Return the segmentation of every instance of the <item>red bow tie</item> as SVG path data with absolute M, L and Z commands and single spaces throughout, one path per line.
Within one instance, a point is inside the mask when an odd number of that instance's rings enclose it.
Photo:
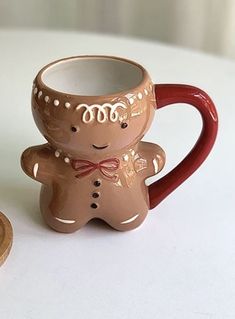
M 104 160 L 98 163 L 94 163 L 86 160 L 79 160 L 79 159 L 71 161 L 71 167 L 79 173 L 75 176 L 78 178 L 85 176 L 91 173 L 97 169 L 106 177 L 110 179 L 116 179 L 117 175 L 116 174 L 112 174 L 112 172 L 116 171 L 119 167 L 120 163 L 119 159 L 115 158 L 109 158 L 111 159 Z

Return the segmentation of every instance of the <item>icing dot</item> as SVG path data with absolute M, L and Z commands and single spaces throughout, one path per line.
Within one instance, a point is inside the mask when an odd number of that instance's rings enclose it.
M 128 161 L 128 155 L 126 153 L 123 157 L 124 162 L 125 161 Z
M 42 91 L 39 91 L 38 96 L 39 99 L 42 95 Z
M 59 105 L 59 100 L 55 99 L 54 101 L 54 105 L 57 106 Z
M 132 105 L 134 102 L 134 98 L 129 98 L 129 103 Z
M 144 90 L 145 95 L 148 95 L 148 91 L 149 90 L 145 89 Z
M 134 156 L 135 155 L 135 151 L 133 150 L 131 150 L 131 155 Z
M 55 152 L 55 157 L 57 157 L 57 159 L 60 155 L 60 153 L 57 149 Z
M 35 93 L 33 94 L 37 94 L 38 90 L 37 87 L 35 87 L 33 92 Z
M 45 96 L 44 100 L 46 103 L 49 102 L 49 96 Z
M 65 163 L 69 163 L 70 161 L 71 160 L 67 157 L 65 157 L 64 160 Z
M 72 105 L 68 102 L 64 102 L 66 103 L 64 104 L 66 108 L 68 108 Z
M 150 83 L 149 87 L 151 91 L 152 89 L 152 85 Z
M 139 92 L 138 95 L 137 95 L 140 100 L 143 98 L 141 97 L 143 97 L 141 92 Z

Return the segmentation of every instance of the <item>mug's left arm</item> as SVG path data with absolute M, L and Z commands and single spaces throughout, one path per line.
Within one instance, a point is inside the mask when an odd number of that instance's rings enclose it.
M 52 164 L 53 166 L 52 159 L 52 152 L 48 144 L 43 144 L 45 145 L 40 145 L 31 147 L 25 150 L 22 155 L 21 158 L 21 165 L 24 172 L 30 177 L 35 180 L 44 184 L 48 184 L 50 182 L 51 178 Z

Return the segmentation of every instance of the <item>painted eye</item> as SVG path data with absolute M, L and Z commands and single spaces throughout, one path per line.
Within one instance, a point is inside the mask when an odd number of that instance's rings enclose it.
M 128 127 L 128 124 L 125 122 L 121 124 L 121 128 L 124 129 Z
M 76 132 L 78 131 L 77 127 L 73 126 L 71 126 L 71 131 L 75 133 Z

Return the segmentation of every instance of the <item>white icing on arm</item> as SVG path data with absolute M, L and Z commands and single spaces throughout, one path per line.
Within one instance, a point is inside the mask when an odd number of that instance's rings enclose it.
M 39 164 L 37 163 L 35 163 L 33 169 L 33 174 L 35 179 L 37 176 L 38 171 L 39 167 Z
M 157 173 L 159 169 L 158 167 L 158 163 L 157 159 L 153 159 L 154 172 Z

